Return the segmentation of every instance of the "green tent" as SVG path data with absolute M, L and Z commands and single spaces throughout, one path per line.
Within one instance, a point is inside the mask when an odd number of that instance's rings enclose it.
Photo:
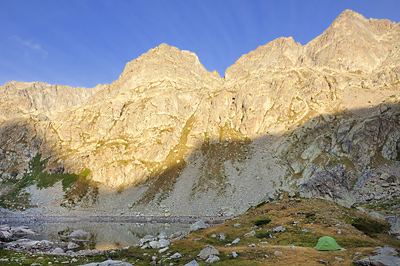
M 339 246 L 334 238 L 326 236 L 319 238 L 317 245 L 314 248 L 321 251 L 332 250 L 338 250 L 342 248 Z

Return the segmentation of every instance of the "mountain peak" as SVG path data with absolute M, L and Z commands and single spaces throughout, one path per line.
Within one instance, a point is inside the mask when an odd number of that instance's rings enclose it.
M 261 46 L 238 59 L 235 64 L 227 69 L 225 75 L 226 80 L 238 79 L 247 75 L 251 72 L 257 72 L 263 70 L 282 69 L 296 65 L 299 56 L 303 48 L 300 43 L 296 43 L 292 37 L 280 37 L 270 42 L 263 46 Z
M 302 64 L 311 67 L 322 67 L 354 72 L 360 71 L 363 72 L 369 72 L 377 68 L 385 59 L 390 51 L 391 44 L 386 45 L 382 45 L 382 39 L 379 31 L 375 27 L 371 26 L 371 22 L 360 14 L 351 10 L 347 9 L 340 14 L 329 27 L 319 36 L 306 45 L 306 55 L 301 58 Z M 376 20 L 373 24 L 379 24 Z
M 338 19 L 341 18 L 347 18 L 354 19 L 365 18 L 362 15 L 350 9 L 347 9 L 343 11 L 338 17 Z
M 345 30 L 349 30 L 361 27 L 367 27 L 368 25 L 368 19 L 367 19 L 362 15 L 356 12 L 349 9 L 347 9 L 341 13 L 333 22 L 329 28 L 337 29 L 342 31 Z
M 126 64 L 126 66 L 120 77 L 119 82 L 123 82 L 128 80 L 138 84 L 149 81 L 160 80 L 167 78 L 175 78 L 186 79 L 198 82 L 202 80 L 205 76 L 209 76 L 212 79 L 220 79 L 219 75 L 216 75 L 211 72 L 208 72 L 200 62 L 196 54 L 190 51 L 182 50 L 164 43 L 163 43 L 143 54 L 139 57 Z

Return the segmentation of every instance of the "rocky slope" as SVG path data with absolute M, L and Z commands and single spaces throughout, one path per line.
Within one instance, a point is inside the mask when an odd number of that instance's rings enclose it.
M 105 213 L 109 214 L 216 215 L 232 215 L 274 196 L 278 190 L 296 191 L 305 197 L 321 197 L 333 200 L 347 206 L 358 203 L 396 199 L 399 193 L 400 130 L 399 126 L 400 74 L 400 24 L 386 20 L 367 19 L 353 11 L 345 10 L 326 31 L 303 47 L 291 38 L 279 38 L 243 56 L 226 71 L 224 78 L 205 69 L 195 54 L 162 44 L 127 64 L 119 79 L 111 84 L 89 89 L 76 89 L 37 83 L 30 84 L 11 82 L 0 88 L 1 105 L 0 124 L 0 166 L 2 203 L 3 207 L 25 210 L 26 213 L 59 214 Z

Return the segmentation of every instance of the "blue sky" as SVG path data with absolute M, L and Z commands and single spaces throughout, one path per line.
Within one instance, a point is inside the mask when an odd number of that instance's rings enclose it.
M 223 78 L 226 68 L 232 65 L 242 55 L 279 37 L 292 37 L 303 45 L 321 34 L 344 9 L 351 9 L 369 18 L 385 18 L 396 22 L 400 21 L 400 1 L 378 0 L 341 1 L 319 0 L 308 1 L 270 0 L 137 0 L 0 0 L 0 86 L 11 80 L 29 82 L 38 81 L 47 83 L 89 88 L 101 84 L 110 83 L 117 79 L 124 69 L 125 64 L 151 49 L 163 43 L 196 53 L 201 63 L 210 71 L 216 70 Z

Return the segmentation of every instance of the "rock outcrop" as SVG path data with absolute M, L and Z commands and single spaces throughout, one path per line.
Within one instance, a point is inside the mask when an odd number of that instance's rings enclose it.
M 395 265 L 399 265 L 400 263 L 400 259 L 398 256 L 397 258 L 398 252 L 393 248 L 388 247 L 384 247 L 378 249 L 374 251 L 376 255 L 356 261 L 355 260 L 354 265 L 359 266 L 363 266 L 382 265 L 386 266 Z
M 355 12 L 346 9 L 320 36 L 303 46 L 290 38 L 279 38 L 243 56 L 226 71 L 224 78 L 204 68 L 195 54 L 162 44 L 129 63 L 115 82 L 90 89 L 65 87 L 36 83 L 10 82 L 0 88 L 0 192 L 3 206 L 20 209 L 38 206 L 34 211 L 44 214 L 96 210 L 118 215 L 144 213 L 163 215 L 231 215 L 243 212 L 250 206 L 271 198 L 276 190 L 298 190 L 303 197 L 325 197 L 350 207 L 354 203 L 396 199 L 399 194 L 400 131 L 398 118 L 400 114 L 400 24 L 386 20 L 368 19 Z M 63 200 L 53 197 L 46 206 L 40 198 L 55 194 L 54 189 L 65 196 Z M 20 202 L 11 201 L 9 197 L 13 192 Z

